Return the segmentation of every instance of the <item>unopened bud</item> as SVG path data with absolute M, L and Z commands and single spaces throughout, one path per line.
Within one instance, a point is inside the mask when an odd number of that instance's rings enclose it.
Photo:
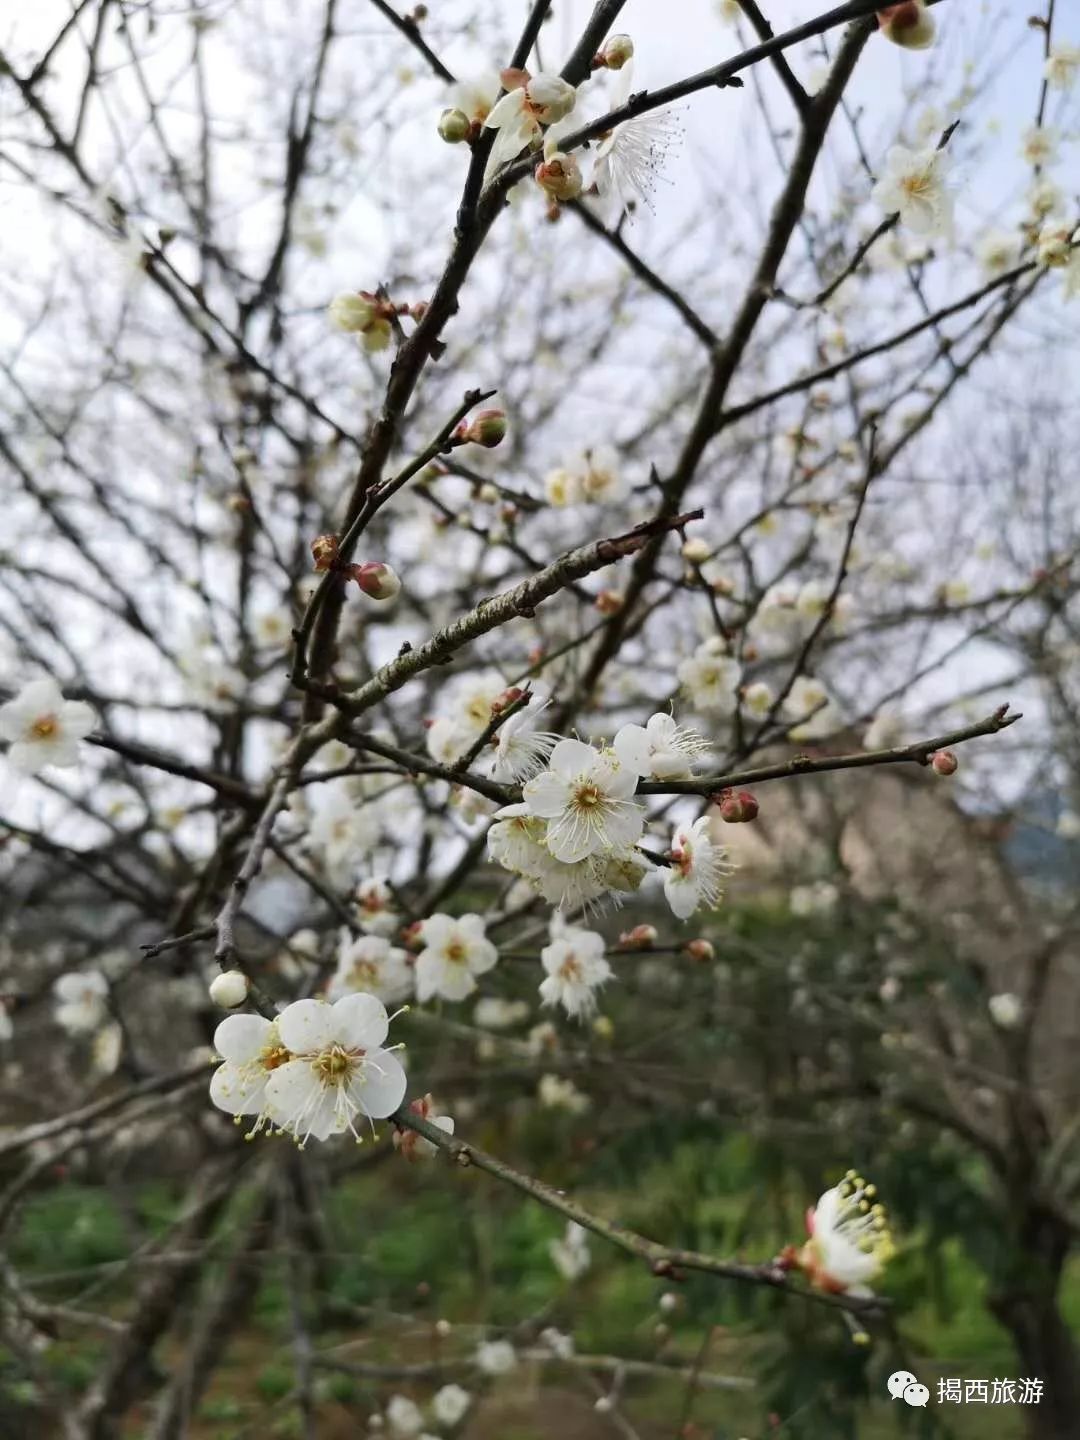
M 657 928 L 650 924 L 641 924 L 619 935 L 619 946 L 637 949 L 651 947 L 656 943 L 658 936 Z
M 942 750 L 934 753 L 931 758 L 931 767 L 937 775 L 946 777 L 954 774 L 958 768 L 958 759 L 952 751 Z
M 891 5 L 877 11 L 877 17 L 881 33 L 892 42 L 905 48 L 920 49 L 929 47 L 933 42 L 936 28 L 934 19 L 927 9 L 925 0 L 903 0 L 903 3 Z
M 610 616 L 616 614 L 622 609 L 623 601 L 622 597 L 618 592 L 608 589 L 603 589 L 597 595 L 594 602 L 595 607 L 601 614 Z
M 209 997 L 215 1004 L 228 1009 L 236 1008 L 244 1003 L 248 995 L 249 983 L 245 974 L 238 970 L 230 970 L 217 975 L 209 985 Z
M 513 686 L 499 694 L 491 704 L 491 710 L 493 714 L 498 714 L 521 699 L 527 693 L 521 687 Z
M 685 947 L 687 954 L 694 960 L 701 963 L 711 962 L 715 957 L 715 948 L 711 941 L 704 938 L 697 938 L 688 942 Z
M 334 327 L 347 333 L 356 333 L 365 330 L 379 311 L 380 303 L 377 298 L 369 292 L 342 292 L 332 300 L 328 307 L 328 318 Z
M 504 411 L 497 409 L 488 409 L 478 412 L 470 424 L 459 432 L 460 438 L 468 442 L 480 445 L 486 448 L 493 448 L 499 445 L 505 437 L 507 429 L 507 418 Z
M 580 195 L 583 187 L 583 177 L 576 158 L 572 155 L 557 151 L 535 168 L 534 175 L 535 181 L 549 196 L 558 201 L 568 201 Z
M 338 558 L 339 548 L 339 537 L 334 534 L 324 534 L 317 537 L 311 544 L 311 550 L 313 557 L 315 571 L 324 572 L 332 569 Z
M 462 110 L 455 108 L 449 108 L 442 112 L 438 125 L 438 133 L 443 140 L 450 144 L 457 144 L 463 142 L 469 137 L 472 127 L 469 117 Z
M 730 789 L 721 792 L 719 800 L 719 812 L 722 820 L 728 823 L 746 823 L 756 819 L 759 812 L 759 805 L 753 794 L 747 791 L 737 791 Z
M 711 549 L 707 542 L 699 537 L 689 538 L 683 545 L 681 553 L 686 561 L 692 564 L 700 564 L 710 559 Z
M 664 1313 L 670 1314 L 678 1308 L 679 1302 L 679 1297 L 672 1292 L 668 1291 L 663 1293 L 660 1297 L 658 1303 L 660 1310 Z
M 385 600 L 393 598 L 400 592 L 401 582 L 395 571 L 388 565 L 382 562 L 366 562 L 350 567 L 350 575 L 364 593 L 376 600 Z
M 625 34 L 617 34 L 610 37 L 598 55 L 603 66 L 611 70 L 620 70 L 634 56 L 634 45 L 630 36 Z
M 452 1326 L 450 1322 L 444 1318 L 440 1318 L 435 1323 L 434 1329 L 436 1334 L 439 1338 L 447 1338 L 452 1332 Z

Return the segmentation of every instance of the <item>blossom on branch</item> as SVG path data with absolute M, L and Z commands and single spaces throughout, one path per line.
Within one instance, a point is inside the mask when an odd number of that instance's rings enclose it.
M 953 201 L 947 183 L 948 160 L 945 151 L 938 149 L 912 150 L 897 144 L 888 153 L 883 174 L 873 187 L 872 200 L 888 214 L 898 213 L 902 225 L 918 234 L 926 237 L 951 235 L 953 222 Z
M 691 775 L 695 763 L 710 753 L 713 745 L 694 728 L 679 726 L 671 714 L 660 712 L 650 717 L 645 726 L 628 725 L 621 728 L 614 737 L 612 746 L 621 763 L 641 777 L 662 780 L 686 778 Z
M 468 914 L 458 917 L 436 912 L 421 923 L 420 937 L 424 946 L 416 961 L 417 998 L 422 1004 L 437 996 L 453 1002 L 463 1000 L 476 990 L 476 977 L 491 970 L 498 961 L 498 949 L 486 938 L 484 923 L 479 915 Z
M 490 178 L 502 165 L 515 158 L 521 150 L 539 144 L 544 127 L 564 119 L 573 109 L 577 98 L 574 87 L 557 75 L 539 74 L 532 76 L 525 70 L 506 70 L 500 77 L 508 92 L 494 105 L 484 122 L 484 126 L 498 131 L 487 162 L 486 178 Z
M 798 1263 L 815 1287 L 829 1292 L 868 1297 L 872 1293 L 869 1287 L 896 1252 L 884 1206 L 876 1200 L 876 1189 L 850 1170 L 844 1180 L 823 1194 L 815 1207 L 807 1212 L 806 1222 L 809 1238 L 799 1254 Z
M 709 818 L 703 815 L 690 826 L 679 825 L 674 828 L 670 850 L 671 864 L 664 872 L 663 886 L 666 899 L 674 915 L 685 921 L 700 908 L 716 908 L 723 894 L 723 880 L 733 872 L 725 848 L 711 840 Z
M 0 707 L 0 738 L 8 741 L 7 760 L 14 769 L 24 774 L 33 774 L 50 765 L 65 767 L 76 765 L 79 759 L 79 744 L 96 725 L 96 717 L 91 707 L 83 702 L 65 700 L 59 685 L 51 677 L 27 683 L 13 699 Z
M 551 857 L 568 864 L 599 854 L 624 851 L 635 844 L 643 831 L 643 809 L 631 799 L 636 789 L 637 775 L 621 763 L 614 751 L 599 751 L 581 741 L 565 738 L 553 748 L 548 769 L 528 782 L 524 789 L 524 801 L 529 814 L 548 821 L 546 841 Z
M 597 1007 L 595 991 L 612 977 L 612 970 L 604 955 L 605 943 L 603 936 L 596 932 L 567 926 L 563 928 L 541 952 L 541 962 L 547 974 L 538 988 L 543 1004 L 548 1007 L 560 1005 L 571 1018 L 582 1018 L 593 1014 Z

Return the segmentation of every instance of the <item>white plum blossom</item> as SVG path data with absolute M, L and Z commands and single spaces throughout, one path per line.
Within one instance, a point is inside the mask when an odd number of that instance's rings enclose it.
M 570 1078 L 549 1073 L 541 1076 L 537 1090 L 537 1097 L 542 1107 L 552 1109 L 560 1109 L 574 1115 L 580 1115 L 589 1108 L 589 1099 L 574 1083 Z
M 492 718 L 493 706 L 506 690 L 505 682 L 496 672 L 486 671 L 460 677 L 447 686 L 440 698 L 437 714 L 428 730 L 427 745 L 430 755 L 441 763 L 450 764 L 464 756 L 484 732 Z
M 613 219 L 621 215 L 639 199 L 651 207 L 651 197 L 667 154 L 679 143 L 682 132 L 671 110 L 655 110 L 625 120 L 600 136 L 591 180 L 601 198 L 609 204 Z M 613 111 L 625 106 L 632 93 L 634 65 L 632 60 L 621 67 L 611 95 L 609 109 Z
M 566 467 L 558 467 L 548 472 L 544 481 L 545 496 L 550 504 L 558 509 L 581 503 L 584 498 L 581 483 L 581 477 L 573 469 Z
M 478 1346 L 475 1356 L 475 1363 L 482 1372 L 494 1378 L 509 1373 L 517 1367 L 517 1354 L 511 1342 L 507 1340 L 492 1340 L 483 1342 Z
M 868 751 L 894 748 L 904 743 L 907 732 L 907 725 L 903 717 L 890 710 L 885 709 L 878 713 L 867 728 L 863 738 L 863 748 Z
M 733 715 L 738 705 L 738 688 L 742 674 L 742 667 L 734 657 L 715 651 L 707 641 L 697 649 L 692 656 L 682 661 L 677 668 L 677 678 L 690 703 L 698 710 L 725 716 Z
M 371 805 L 358 801 L 346 781 L 338 780 L 315 786 L 316 794 L 307 839 L 310 848 L 336 883 L 347 884 L 363 856 L 369 853 L 379 839 L 379 827 Z
M 1060 134 L 1055 128 L 1036 124 L 1025 130 L 1022 137 L 1021 153 L 1026 162 L 1036 168 L 1051 164 L 1057 159 Z
M 452 1383 L 440 1388 L 432 1398 L 431 1407 L 433 1416 L 440 1426 L 449 1428 L 455 1426 L 463 1419 L 471 1404 L 472 1398 L 471 1393 L 459 1385 Z
M 33 775 L 49 765 L 65 767 L 79 763 L 79 744 L 96 725 L 96 716 L 91 707 L 83 702 L 65 700 L 59 685 L 50 677 L 27 683 L 13 699 L 0 706 L 0 738 L 8 741 L 7 760 L 14 770 Z
M 332 1004 L 312 999 L 297 1000 L 282 1011 L 276 1022 L 282 1042 L 291 1057 L 272 1071 L 266 1084 L 267 1103 L 275 1122 L 304 1145 L 311 1136 L 321 1140 L 346 1132 L 361 1140 L 356 1128 L 357 1119 L 372 1121 L 392 1114 L 403 1101 L 407 1084 L 404 1070 L 394 1054 L 382 1047 L 390 1025 L 385 1006 L 371 994 L 350 994 Z
M 481 1028 L 497 1031 L 511 1028 L 527 1018 L 530 1012 L 528 1004 L 523 1001 L 513 1001 L 497 996 L 485 996 L 478 1000 L 473 1010 L 473 1022 Z
M 52 987 L 56 1005 L 54 1017 L 58 1025 L 70 1035 L 88 1034 L 98 1029 L 108 1018 L 107 1002 L 109 987 L 106 977 L 98 970 L 72 972 L 59 976 Z
M 270 1075 L 290 1058 L 287 1048 L 283 1045 L 277 1024 L 259 1015 L 231 1015 L 220 1022 L 214 1034 L 214 1048 L 222 1062 L 214 1072 L 210 1084 L 210 1099 L 215 1106 L 233 1116 L 251 1115 L 258 1117 L 253 1134 L 271 1122 L 266 1088 Z
M 807 1230 L 810 1237 L 803 1248 L 800 1262 L 817 1288 L 832 1292 L 866 1297 L 872 1293 L 869 1287 L 896 1252 L 884 1208 L 875 1198 L 876 1189 L 851 1171 L 840 1184 L 823 1193 L 815 1207 L 807 1212 Z
M 563 1279 L 571 1282 L 581 1277 L 589 1268 L 591 1260 L 588 1244 L 588 1232 L 580 1225 L 572 1221 L 567 1224 L 563 1237 L 551 1240 L 548 1247 L 549 1254 L 556 1269 Z
M 357 919 L 361 929 L 370 934 L 388 937 L 394 934 L 399 925 L 399 916 L 394 906 L 394 897 L 386 879 L 382 877 L 369 877 L 359 882 L 356 892 Z
M 423 1433 L 424 1421 L 422 1412 L 415 1402 L 403 1395 L 393 1395 L 386 1406 L 386 1419 L 396 1440 L 416 1440 Z
M 574 87 L 557 75 L 539 74 L 532 76 L 522 72 L 504 72 L 502 82 L 511 87 L 505 95 L 495 103 L 484 122 L 485 127 L 498 131 L 487 162 L 486 177 L 490 178 L 500 167 L 517 156 L 521 150 L 539 144 L 544 126 L 563 120 L 574 109 L 576 94 Z
M 732 871 L 725 848 L 711 839 L 709 818 L 703 815 L 690 826 L 679 825 L 674 828 L 670 850 L 672 864 L 665 868 L 663 883 L 665 897 L 674 915 L 684 921 L 702 907 L 715 908 L 722 897 L 722 881 Z
M 799 741 L 815 739 L 834 732 L 842 726 L 842 719 L 826 688 L 820 681 L 808 676 L 798 676 L 792 685 L 783 703 L 782 709 L 786 717 L 794 723 L 789 731 L 790 738 Z
M 405 951 L 391 946 L 387 938 L 371 934 L 365 934 L 355 938 L 345 937 L 339 950 L 337 968 L 329 983 L 328 997 L 335 1000 L 349 993 L 368 992 L 387 1004 L 399 1003 L 412 993 L 413 977 Z
M 945 151 L 929 148 L 915 151 L 897 144 L 888 152 L 883 173 L 873 188 L 872 198 L 887 214 L 898 213 L 903 226 L 922 236 L 948 236 L 952 229 L 952 198 L 946 182 L 948 163 Z
M 496 813 L 496 821 L 489 829 L 487 839 L 489 853 L 496 862 L 512 872 L 529 877 L 538 875 L 550 860 L 544 841 L 546 836 L 546 821 L 532 815 L 527 805 L 522 803 L 504 807 Z
M 632 800 L 638 780 L 634 772 L 621 764 L 613 751 L 599 751 L 577 739 L 563 739 L 553 748 L 548 769 L 528 782 L 522 795 L 529 814 L 547 820 L 546 844 L 552 858 L 568 864 L 597 855 L 627 852 L 641 836 L 644 820 L 643 808 Z
M 494 779 L 501 782 L 520 782 L 529 778 L 545 766 L 552 750 L 560 737 L 555 733 L 539 731 L 535 728 L 540 713 L 550 704 L 549 700 L 533 697 L 525 707 L 511 715 L 500 727 L 491 772 Z
M 595 1012 L 597 1005 L 595 991 L 610 979 L 613 972 L 604 955 L 605 943 L 603 936 L 597 932 L 565 926 L 541 953 L 541 962 L 547 974 L 538 988 L 543 1004 L 548 1007 L 559 1005 L 573 1018 L 586 1017 Z
M 612 503 L 625 498 L 626 484 L 619 467 L 617 456 L 611 446 L 592 447 L 584 452 L 579 473 L 580 495 L 588 503 Z
M 420 934 L 424 948 L 417 958 L 415 970 L 418 999 L 422 1004 L 437 996 L 450 1001 L 462 1001 L 476 990 L 476 977 L 492 969 L 499 959 L 495 945 L 486 938 L 483 919 L 474 913 L 457 917 L 437 912 L 423 921 Z
M 976 246 L 976 256 L 981 266 L 990 277 L 1002 274 L 1018 262 L 1018 246 L 1016 237 L 1002 230 L 991 230 L 981 237 Z
M 688 778 L 692 773 L 694 763 L 709 753 L 712 747 L 709 741 L 693 728 L 679 726 L 672 716 L 665 712 L 658 712 L 650 717 L 645 726 L 629 725 L 622 727 L 615 735 L 612 746 L 621 763 L 639 776 L 659 780 Z
M 742 698 L 743 706 L 747 713 L 758 718 L 763 718 L 770 712 L 775 698 L 773 690 L 766 682 L 756 681 L 746 686 L 742 692 Z
M 1051 46 L 1045 65 L 1044 74 L 1048 86 L 1053 89 L 1069 90 L 1080 73 L 1080 46 L 1059 40 Z

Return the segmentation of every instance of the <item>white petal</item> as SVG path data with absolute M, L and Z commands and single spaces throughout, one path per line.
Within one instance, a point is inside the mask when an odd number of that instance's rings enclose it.
M 373 995 L 361 992 L 347 995 L 335 1003 L 333 1008 L 336 1037 L 341 1043 L 351 1048 L 371 1050 L 381 1045 L 386 1038 L 389 1026 L 387 1012 L 381 1001 Z
M 323 1049 L 333 1043 L 335 1036 L 334 1008 L 324 1002 L 311 999 L 302 999 L 288 1006 L 278 1018 L 278 1028 L 284 1045 L 295 1054 L 302 1054 Z
M 265 1095 L 264 1072 L 253 1067 L 239 1067 L 226 1061 L 215 1069 L 210 1082 L 210 1099 L 216 1107 L 231 1115 L 256 1114 L 261 1110 Z
M 269 1041 L 272 1024 L 261 1015 L 230 1015 L 222 1020 L 215 1030 L 213 1041 L 215 1050 L 227 1061 L 242 1065 L 257 1058 Z
M 552 771 L 568 780 L 574 779 L 583 773 L 591 772 L 599 758 L 598 752 L 591 746 L 577 739 L 563 739 L 555 746 L 552 752 L 549 764 Z
M 368 1115 L 374 1119 L 384 1118 L 394 1112 L 401 1104 L 406 1092 L 407 1082 L 404 1070 L 396 1056 L 385 1050 L 374 1050 L 366 1056 L 364 1065 L 358 1076 L 349 1084 L 349 1097 Z
M 561 815 L 567 808 L 570 798 L 568 786 L 564 778 L 549 771 L 537 776 L 526 784 L 523 790 L 523 794 L 530 813 L 542 818 L 553 819 Z
M 621 765 L 640 777 L 648 776 L 651 771 L 651 751 L 650 740 L 645 728 L 637 725 L 626 725 L 616 734 L 613 741 L 613 748 Z

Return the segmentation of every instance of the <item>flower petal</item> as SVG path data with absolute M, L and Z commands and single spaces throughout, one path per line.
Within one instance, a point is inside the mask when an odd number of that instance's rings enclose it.
M 385 1118 L 399 1107 L 405 1095 L 407 1084 L 405 1072 L 396 1056 L 385 1050 L 374 1050 L 366 1056 L 361 1072 L 349 1083 L 349 1098 L 373 1119 Z
M 311 999 L 302 999 L 291 1004 L 282 1011 L 277 1022 L 283 1044 L 294 1054 L 300 1055 L 325 1048 L 334 1042 L 335 1034 L 334 1009 L 324 1002 Z
M 332 1007 L 335 1030 L 335 1038 L 348 1047 L 371 1050 L 381 1045 L 387 1034 L 389 1025 L 386 1007 L 373 995 L 361 992 L 348 995 L 337 1001 Z
M 239 1065 L 255 1060 L 269 1042 L 273 1023 L 259 1015 L 231 1015 L 223 1019 L 216 1028 L 213 1039 L 214 1048 L 224 1060 Z

